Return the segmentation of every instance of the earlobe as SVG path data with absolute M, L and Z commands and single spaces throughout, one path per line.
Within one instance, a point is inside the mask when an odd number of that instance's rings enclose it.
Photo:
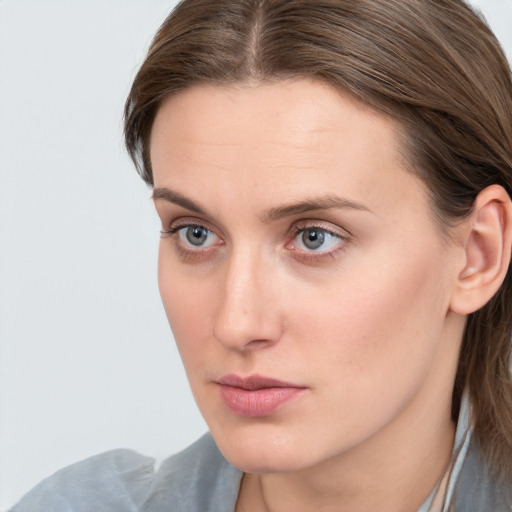
M 493 185 L 481 191 L 475 200 L 473 210 L 469 218 L 464 222 L 465 228 L 464 247 L 465 263 L 458 275 L 456 286 L 451 303 L 451 310 L 459 314 L 467 315 L 483 307 L 497 291 L 501 285 L 507 272 L 511 255 L 512 233 L 512 202 L 505 190 L 501 186 Z

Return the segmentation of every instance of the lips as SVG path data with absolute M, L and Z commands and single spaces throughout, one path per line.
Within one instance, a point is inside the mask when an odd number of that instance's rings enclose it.
M 251 376 L 244 378 L 231 374 L 223 377 L 217 381 L 220 391 L 221 398 L 229 410 L 235 414 L 246 417 L 263 417 L 268 416 L 275 412 L 286 403 L 294 399 L 304 392 L 306 388 L 295 384 L 257 375 Z

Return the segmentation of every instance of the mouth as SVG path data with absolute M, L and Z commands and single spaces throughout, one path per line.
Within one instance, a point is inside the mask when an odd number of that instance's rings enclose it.
M 271 415 L 288 402 L 296 398 L 304 392 L 306 388 L 296 384 L 257 375 L 250 376 L 245 378 L 231 374 L 222 377 L 217 382 L 223 402 L 230 411 L 237 415 L 247 417 L 263 417 Z

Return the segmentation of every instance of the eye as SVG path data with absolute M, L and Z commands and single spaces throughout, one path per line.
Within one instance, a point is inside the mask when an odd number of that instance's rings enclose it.
M 311 227 L 297 228 L 292 243 L 292 248 L 305 252 L 327 253 L 334 250 L 343 242 L 344 238 L 341 234 L 338 234 L 324 228 L 316 226 L 309 226 Z
M 297 245 L 307 250 L 316 251 L 321 250 L 326 251 L 335 247 L 340 242 L 340 237 L 321 228 L 314 227 L 312 228 L 305 229 L 297 235 L 296 240 Z
M 181 246 L 188 250 L 201 249 L 208 248 L 219 243 L 220 239 L 213 231 L 202 225 L 196 224 L 182 224 L 172 228 L 168 231 L 163 231 L 161 236 L 177 236 Z
M 218 238 L 212 231 L 203 226 L 197 225 L 191 225 L 187 226 L 183 226 L 176 229 L 176 231 L 181 241 L 185 246 L 199 248 L 203 248 L 212 246 L 217 242 Z
M 187 226 L 179 230 L 179 235 L 182 242 L 188 243 L 196 247 L 207 247 L 212 244 L 216 240 L 211 240 L 216 236 L 209 230 L 202 226 Z

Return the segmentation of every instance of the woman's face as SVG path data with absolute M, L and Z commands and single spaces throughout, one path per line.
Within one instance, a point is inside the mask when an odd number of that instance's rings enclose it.
M 278 472 L 306 468 L 333 457 L 393 442 L 432 419 L 448 413 L 463 321 L 450 312 L 450 300 L 461 261 L 459 247 L 444 240 L 432 216 L 424 183 L 407 171 L 400 153 L 397 123 L 318 82 L 301 80 L 255 86 L 195 87 L 169 98 L 159 110 L 152 133 L 151 150 L 155 187 L 155 204 L 164 227 L 159 256 L 159 283 L 164 305 L 196 400 L 222 453 L 235 465 L 250 472 Z

